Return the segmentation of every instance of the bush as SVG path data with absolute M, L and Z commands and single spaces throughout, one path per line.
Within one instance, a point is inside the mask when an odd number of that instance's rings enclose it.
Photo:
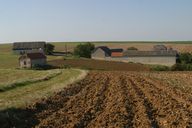
M 55 46 L 49 43 L 47 43 L 46 46 L 45 53 L 48 55 L 52 55 L 54 50 Z
M 69 65 L 65 64 L 60 67 L 62 69 L 70 69 L 72 67 Z
M 131 47 L 127 48 L 127 50 L 138 50 L 138 49 L 134 47 Z
M 181 53 L 180 52 L 179 57 L 177 61 L 178 63 L 185 64 L 192 64 L 192 54 L 190 53 Z
M 170 67 L 161 65 L 155 65 L 154 67 L 153 65 L 151 69 L 155 71 L 170 71 L 171 70 Z
M 91 58 L 91 53 L 95 48 L 94 44 L 87 42 L 89 43 L 81 44 L 77 45 L 74 51 L 74 55 L 81 57 L 90 58 Z
M 192 64 L 186 64 L 182 63 L 184 64 L 179 63 L 175 64 L 174 66 L 172 66 L 171 70 L 174 71 L 192 71 Z

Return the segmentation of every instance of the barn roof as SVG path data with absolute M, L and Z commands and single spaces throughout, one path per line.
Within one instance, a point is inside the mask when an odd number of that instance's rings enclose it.
M 27 56 L 31 59 L 45 59 L 47 57 L 42 53 L 28 53 Z
M 13 43 L 13 50 L 29 50 L 42 48 L 43 50 L 45 48 L 46 42 L 40 41 L 38 42 L 17 42 Z
M 46 56 L 42 53 L 28 53 L 26 54 L 21 56 L 19 59 L 24 58 L 22 57 L 27 57 L 33 60 L 38 59 L 46 59 Z
M 111 50 L 106 46 L 100 46 L 96 48 L 93 52 L 95 52 L 98 48 L 99 50 L 99 48 L 103 50 L 106 54 L 111 55 Z
M 110 49 L 112 53 L 113 52 L 123 52 L 123 49 L 119 48 L 121 49 Z
M 132 50 L 128 50 L 124 52 L 123 56 L 132 57 L 138 57 L 153 56 L 176 56 L 177 55 L 177 51 L 173 50 L 165 51 L 142 51 Z
M 156 45 L 152 48 L 156 51 L 163 50 L 167 50 L 167 47 L 164 45 Z

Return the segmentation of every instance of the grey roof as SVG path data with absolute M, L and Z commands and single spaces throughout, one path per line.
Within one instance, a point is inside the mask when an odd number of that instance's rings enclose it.
M 42 53 L 28 53 L 26 54 L 21 56 L 19 59 L 22 59 L 26 57 L 30 58 L 31 60 L 40 59 L 46 59 L 46 56 Z
M 110 56 L 111 54 L 111 50 L 106 46 L 100 46 L 96 48 L 93 52 L 94 52 L 98 49 L 100 48 L 101 49 L 107 54 Z
M 164 45 L 156 45 L 152 48 L 156 51 L 163 50 L 167 50 L 167 47 Z
M 13 44 L 13 50 L 26 50 L 37 49 L 41 48 L 44 49 L 46 44 L 46 42 L 16 42 L 14 43 Z
M 124 52 L 123 55 L 123 56 L 132 57 L 138 57 L 153 56 L 176 56 L 177 55 L 177 51 L 173 50 L 166 51 L 162 50 L 164 51 L 142 51 L 132 50 L 128 50 Z

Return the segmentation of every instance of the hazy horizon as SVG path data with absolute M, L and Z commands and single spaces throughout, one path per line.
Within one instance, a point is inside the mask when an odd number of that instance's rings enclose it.
M 192 7 L 192 0 L 160 0 L 162 1 L 147 0 L 143 1 L 139 0 L 94 0 L 90 1 L 86 0 L 77 1 L 73 0 L 48 0 L 44 1 L 36 0 L 18 0 L 16 1 L 9 0 L 5 1 L 0 1 L 0 13 L 1 17 L 0 26 L 0 43 L 10 43 L 24 41 L 37 41 L 58 42 L 105 41 L 192 41 Z

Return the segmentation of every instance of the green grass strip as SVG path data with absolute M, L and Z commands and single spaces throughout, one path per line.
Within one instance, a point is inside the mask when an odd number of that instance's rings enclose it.
M 47 75 L 47 76 L 41 78 L 28 80 L 21 81 L 17 82 L 19 81 L 5 85 L 1 85 L 0 88 L 0 92 L 4 92 L 14 89 L 18 87 L 22 87 L 28 85 L 40 82 L 47 81 L 63 73 L 61 72 L 63 71 L 59 71 L 52 73 Z

